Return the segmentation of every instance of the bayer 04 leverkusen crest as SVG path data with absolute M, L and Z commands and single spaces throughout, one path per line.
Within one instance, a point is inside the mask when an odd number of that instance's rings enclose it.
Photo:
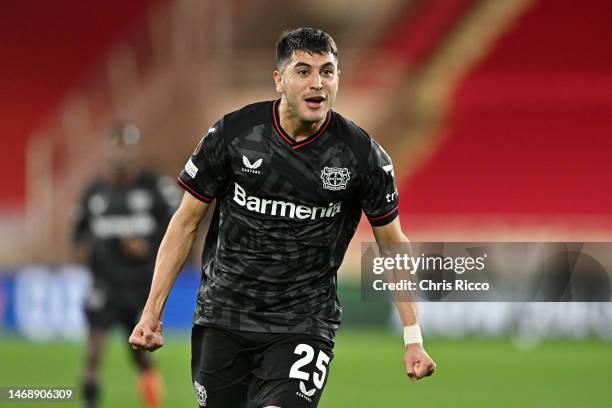
M 321 172 L 321 178 L 323 185 L 323 189 L 333 190 L 337 190 L 346 189 L 347 184 L 350 179 L 350 174 L 348 168 L 329 167 L 325 167 Z

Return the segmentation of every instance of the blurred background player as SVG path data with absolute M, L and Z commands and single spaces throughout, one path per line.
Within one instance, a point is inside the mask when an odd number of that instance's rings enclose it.
M 104 174 L 95 178 L 84 191 L 74 226 L 73 239 L 75 258 L 88 264 L 93 276 L 93 284 L 86 301 L 85 310 L 89 326 L 86 355 L 82 381 L 85 406 L 89 408 L 97 407 L 100 393 L 99 378 L 100 363 L 110 329 L 117 325 L 129 332 L 138 319 L 149 290 L 157 249 L 172 213 L 171 201 L 166 180 L 151 173 L 139 164 L 140 131 L 136 125 L 126 122 L 117 122 L 108 129 L 104 139 L 104 154 L 107 167 Z M 162 382 L 160 374 L 155 368 L 150 355 L 143 351 L 130 349 L 131 356 L 139 372 L 138 387 L 145 407 L 160 407 L 162 400 Z

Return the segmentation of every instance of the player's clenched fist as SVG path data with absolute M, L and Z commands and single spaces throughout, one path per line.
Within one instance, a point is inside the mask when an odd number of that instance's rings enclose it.
M 162 323 L 159 319 L 149 315 L 143 314 L 139 322 L 135 327 L 129 339 L 129 342 L 133 349 L 141 349 L 149 351 L 154 351 L 163 346 L 164 345 L 164 341 L 162 333 Z
M 423 348 L 420 343 L 406 345 L 406 350 L 404 354 L 404 362 L 407 375 L 412 380 L 417 380 L 433 374 L 437 368 L 435 363 Z

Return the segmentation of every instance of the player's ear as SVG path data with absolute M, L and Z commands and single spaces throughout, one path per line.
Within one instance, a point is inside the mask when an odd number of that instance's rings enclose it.
M 273 73 L 273 77 L 275 84 L 276 91 L 279 93 L 283 93 L 284 91 L 283 85 L 282 82 L 282 77 L 281 73 L 277 70 L 276 69 Z

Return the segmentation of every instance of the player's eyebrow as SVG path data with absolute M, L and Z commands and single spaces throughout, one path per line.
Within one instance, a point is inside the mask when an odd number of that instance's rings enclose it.
M 297 62 L 294 67 L 294 68 L 303 67 L 311 68 L 311 65 L 304 62 Z
M 309 64 L 305 62 L 300 61 L 295 64 L 294 68 L 303 67 L 311 68 L 313 67 Z M 329 61 L 321 66 L 321 68 L 326 68 L 330 67 L 335 68 L 335 65 L 332 63 L 334 62 Z

